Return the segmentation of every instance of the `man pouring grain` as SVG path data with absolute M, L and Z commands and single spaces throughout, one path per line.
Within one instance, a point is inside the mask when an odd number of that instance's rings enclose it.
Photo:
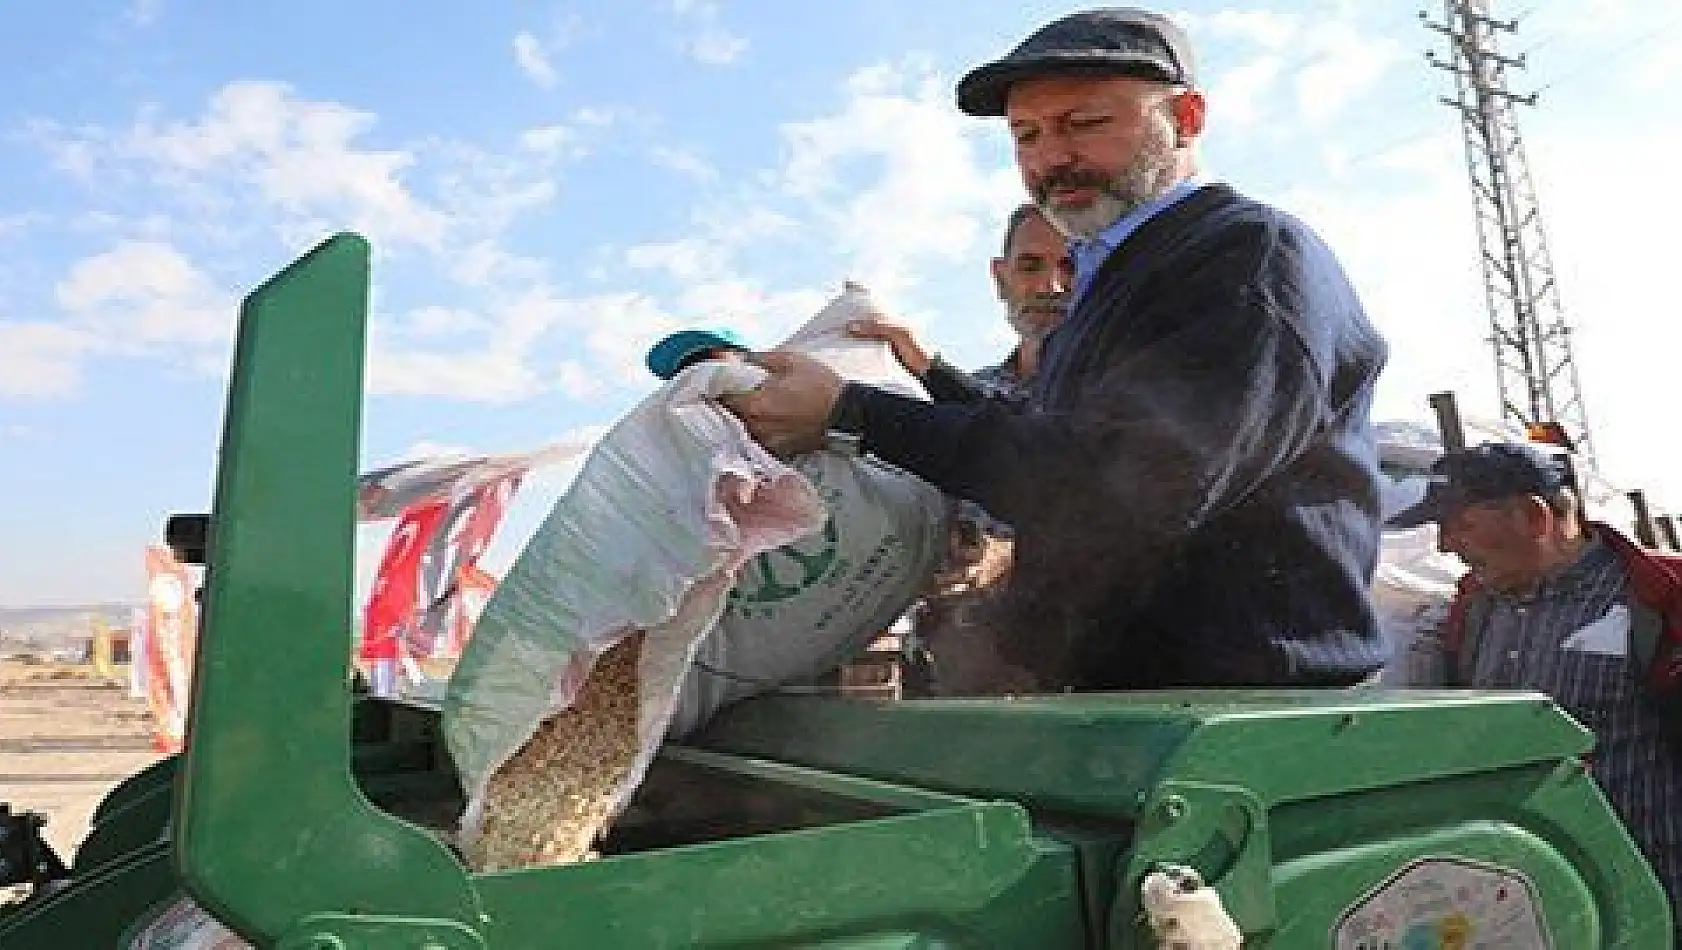
M 1367 593 L 1379 538 L 1378 470 L 1369 403 L 1387 352 L 1331 251 L 1300 221 L 1196 175 L 1196 146 L 1206 119 L 1188 41 L 1164 16 L 1128 8 L 1071 14 L 1037 31 L 1006 56 L 969 73 L 958 85 L 958 106 L 971 115 L 1007 118 L 1022 179 L 1048 219 L 1069 236 L 1076 269 L 1070 314 L 1047 338 L 1026 406 L 1006 400 L 931 405 L 843 381 L 816 361 L 785 352 L 756 357 L 773 374 L 760 389 L 728 401 L 760 442 L 784 454 L 810 450 L 835 435 L 993 513 L 1017 530 L 1015 568 L 998 616 L 1007 651 L 1046 689 L 1128 689 L 1188 686 L 1348 686 L 1378 669 L 1385 655 Z

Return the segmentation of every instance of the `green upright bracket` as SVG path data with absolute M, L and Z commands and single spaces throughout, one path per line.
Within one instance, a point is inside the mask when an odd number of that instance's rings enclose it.
M 199 903 L 246 938 L 268 947 L 328 907 L 349 916 L 443 918 L 471 929 L 480 925 L 476 897 L 464 869 L 440 840 L 371 806 L 359 789 L 350 770 L 351 698 L 346 677 L 351 648 L 355 506 L 369 275 L 369 247 L 361 237 L 342 233 L 329 239 L 251 293 L 242 308 L 216 488 L 203 624 L 195 671 L 187 744 L 175 812 L 175 854 L 180 876 Z
M 1110 938 L 1112 946 L 1125 946 L 1142 911 L 1139 888 L 1147 874 L 1162 863 L 1193 867 L 1220 893 L 1225 907 L 1248 936 L 1273 930 L 1277 921 L 1271 877 L 1272 857 L 1266 810 L 1258 799 L 1243 788 L 1196 782 L 1166 781 L 1160 784 L 1141 812 L 1134 840 L 1118 877 L 1122 890 L 1114 904 Z

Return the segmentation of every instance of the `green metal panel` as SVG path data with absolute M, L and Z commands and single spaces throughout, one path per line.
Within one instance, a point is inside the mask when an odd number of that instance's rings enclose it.
M 1064 813 L 1115 816 L 1117 803 L 1138 799 L 1151 787 L 1165 759 L 1199 723 L 1196 715 L 1182 710 L 1141 707 L 1135 716 L 1129 696 L 1100 701 L 1091 698 L 1058 696 L 992 700 L 926 700 L 887 702 L 808 697 L 770 698 L 734 707 L 695 741 L 700 746 L 967 795 L 1034 802 L 1037 807 Z
M 353 781 L 350 766 L 351 701 L 345 672 L 350 654 L 355 501 L 368 281 L 368 246 L 357 236 L 341 235 L 328 240 L 249 295 L 242 310 L 216 489 L 200 645 L 175 822 L 175 855 L 183 881 L 200 904 L 248 938 L 266 945 L 322 910 L 437 918 L 471 925 L 479 917 L 473 894 L 457 861 L 437 839 L 370 806 Z
M 167 782 L 151 782 L 138 796 L 126 796 L 121 807 L 107 811 L 94 822 L 77 850 L 72 867 L 75 873 L 80 874 L 121 859 L 164 838 L 173 807 L 173 787 Z
M 128 856 L 124 860 L 77 877 L 49 901 L 27 906 L 13 915 L 0 918 L 0 946 L 7 950 L 89 950 L 118 947 L 122 937 L 152 908 L 171 897 L 177 890 L 167 844 L 159 843 Z
M 540 931 L 554 947 L 671 948 L 800 946 L 900 932 L 942 942 L 926 945 L 977 948 L 1085 948 L 1073 855 L 1067 847 L 1035 835 L 1019 806 L 1000 803 L 950 807 L 887 818 L 607 859 L 577 865 L 482 876 L 478 880 L 490 920 L 484 931 L 491 947 L 520 947 Z
M 160 788 L 166 788 L 173 783 L 179 762 L 179 756 L 171 755 L 152 763 L 121 782 L 106 795 L 96 807 L 90 819 L 91 824 L 98 825 L 138 800 L 151 797 Z
M 1218 783 L 1243 782 L 1259 799 L 1274 801 L 1421 780 L 1577 755 L 1589 748 L 1590 735 L 1534 693 L 1505 695 L 1231 691 L 1049 696 L 1013 699 L 905 701 L 894 703 L 794 696 L 741 705 L 728 712 L 697 741 L 701 746 L 961 793 L 1021 800 L 1054 812 L 1115 816 L 1135 813 L 1152 787 L 1167 777 Z
M 1545 698 L 1536 694 L 1273 692 L 1236 691 L 1042 697 L 1012 700 L 918 701 L 892 704 L 813 698 L 778 699 L 740 706 L 701 737 L 704 747 L 980 797 L 1020 801 L 1049 826 L 1071 820 L 1083 829 L 1126 828 L 1131 840 L 1115 856 L 1106 891 L 1095 896 L 1087 873 L 1089 911 L 1107 919 L 1111 946 L 1127 946 L 1137 939 L 1138 887 L 1145 873 L 1161 861 L 1191 865 L 1217 886 L 1230 912 L 1253 941 L 1278 935 L 1277 947 L 1318 946 L 1339 910 L 1426 845 L 1459 845 L 1458 856 L 1508 862 L 1533 878 L 1563 948 L 1592 931 L 1590 946 L 1663 947 L 1667 924 L 1658 883 L 1593 784 L 1575 764 L 1592 737 Z M 1310 888 L 1281 876 L 1277 867 L 1300 857 L 1339 869 Z

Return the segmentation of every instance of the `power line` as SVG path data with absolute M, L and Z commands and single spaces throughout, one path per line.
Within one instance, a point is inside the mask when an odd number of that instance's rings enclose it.
M 1559 76 L 1537 87 L 1535 92 L 1538 94 L 1554 87 L 1561 83 L 1603 66 L 1606 59 L 1621 55 L 1651 42 L 1682 25 L 1682 14 L 1646 30 L 1629 40 L 1613 48 L 1585 57 L 1585 62 L 1577 68 Z
M 1536 88 L 1533 96 L 1552 89 L 1597 67 L 1608 58 L 1639 48 L 1682 26 L 1682 14 L 1648 28 L 1637 35 L 1607 49 L 1588 54 L 1586 63 L 1565 72 L 1555 74 Z M 1343 168 L 1355 167 L 1386 156 L 1416 142 L 1422 137 L 1440 128 L 1439 123 L 1431 122 L 1416 127 L 1379 146 L 1365 150 L 1343 161 Z M 1559 0 L 1533 5 L 1515 18 L 1513 22 L 1520 22 L 1557 5 Z M 1557 32 L 1532 45 L 1516 59 L 1522 60 L 1532 51 L 1566 34 Z

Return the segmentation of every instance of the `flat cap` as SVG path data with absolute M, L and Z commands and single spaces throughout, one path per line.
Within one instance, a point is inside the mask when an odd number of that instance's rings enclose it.
M 1572 486 L 1572 469 L 1563 456 L 1528 443 L 1486 443 L 1479 446 L 1445 453 L 1432 467 L 1426 494 L 1418 504 L 1393 516 L 1388 523 L 1394 528 L 1412 528 L 1430 522 L 1440 522 L 1464 506 L 1533 494 L 1543 494 Z
M 972 116 L 993 117 L 1004 116 L 1010 86 L 1024 79 L 1063 75 L 1130 76 L 1186 85 L 1193 84 L 1194 66 L 1190 43 L 1184 31 L 1162 14 L 1133 8 L 1107 8 L 1071 14 L 1042 27 L 1003 58 L 974 69 L 961 79 L 956 89 L 959 109 Z

